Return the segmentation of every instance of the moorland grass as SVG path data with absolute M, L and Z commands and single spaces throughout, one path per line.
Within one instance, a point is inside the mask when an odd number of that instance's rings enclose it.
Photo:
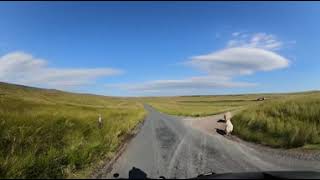
M 85 177 L 90 173 L 90 169 L 101 160 L 112 157 L 120 145 L 135 126 L 144 119 L 145 113 L 141 104 L 125 99 L 91 95 L 69 93 L 53 90 L 47 90 L 32 88 L 0 83 L 0 178 L 58 178 Z M 97 120 L 100 113 L 103 119 L 103 124 L 102 129 L 98 128 Z
M 141 98 L 142 101 L 147 103 L 154 107 L 160 111 L 168 114 L 182 116 L 187 116 L 196 117 L 212 115 L 222 113 L 228 111 L 232 111 L 242 109 L 250 105 L 260 103 L 255 100 L 263 95 L 258 95 L 254 94 L 252 95 L 232 95 L 210 96 L 187 96 L 165 97 L 161 97 Z M 271 97 L 278 96 L 276 95 L 265 95 L 263 96 Z
M 142 103 L 150 104 L 160 111 L 170 114 L 186 116 L 205 116 L 233 110 L 243 110 L 233 117 L 234 133 L 243 139 L 275 147 L 282 147 L 286 148 L 299 147 L 310 149 L 320 149 L 320 92 L 289 94 L 262 94 L 218 96 L 189 96 L 167 97 L 129 98 L 120 98 L 83 94 L 70 93 L 54 90 L 48 90 L 0 83 L 0 178 L 77 178 L 87 177 L 93 168 L 103 160 L 112 157 L 120 145 L 136 125 L 144 119 L 145 113 Z M 103 127 L 98 129 L 97 118 L 100 113 L 103 118 Z M 259 96 L 267 97 L 267 101 L 259 102 L 255 101 Z
M 276 99 L 272 99 L 256 106 L 251 107 L 235 115 L 232 119 L 234 126 L 234 133 L 240 137 L 246 140 L 274 147 L 285 148 L 290 148 L 303 147 L 311 149 L 312 148 L 319 148 L 320 142 L 320 93 L 316 92 L 314 93 L 310 93 L 286 96 L 285 98 Z

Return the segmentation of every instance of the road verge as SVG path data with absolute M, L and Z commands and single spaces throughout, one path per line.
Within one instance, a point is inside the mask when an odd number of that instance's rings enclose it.
M 124 142 L 119 147 L 115 155 L 111 158 L 108 158 L 102 162 L 104 162 L 103 164 L 98 166 L 91 174 L 88 178 L 93 179 L 99 179 L 103 178 L 103 174 L 107 174 L 111 172 L 112 171 L 112 167 L 113 165 L 118 159 L 126 149 L 131 140 L 140 132 L 140 130 L 144 124 L 144 123 L 146 119 L 146 115 L 144 119 L 144 120 L 136 125 L 132 132 L 131 133 L 126 135 L 124 139 Z

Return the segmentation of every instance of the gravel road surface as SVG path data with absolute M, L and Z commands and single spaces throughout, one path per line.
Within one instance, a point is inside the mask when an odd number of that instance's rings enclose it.
M 219 173 L 232 172 L 267 171 L 294 170 L 320 171 L 320 158 L 300 158 L 293 156 L 289 156 L 279 150 L 265 151 L 255 147 L 239 141 L 234 141 L 219 134 L 216 130 L 223 128 L 224 123 L 221 123 L 222 115 L 218 115 L 205 118 L 186 118 L 167 115 L 157 111 L 147 104 L 144 108 L 148 111 L 148 115 L 143 126 L 138 134 L 131 140 L 126 149 L 114 164 L 110 172 L 104 171 L 98 176 L 102 178 L 112 178 L 114 173 L 119 173 L 121 178 L 128 178 L 128 172 L 134 167 L 138 168 L 145 172 L 149 178 L 158 178 L 161 176 L 168 178 L 188 178 L 195 177 L 200 174 L 211 172 Z

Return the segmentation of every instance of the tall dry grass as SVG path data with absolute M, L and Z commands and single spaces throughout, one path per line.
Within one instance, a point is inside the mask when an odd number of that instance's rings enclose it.
M 234 132 L 243 139 L 275 147 L 290 148 L 313 145 L 320 145 L 320 93 L 310 93 L 288 96 L 284 98 L 268 100 L 264 103 L 254 106 L 243 111 L 233 117 L 234 128 Z
M 143 120 L 145 113 L 142 105 L 129 100 L 108 97 L 68 93 L 52 90 L 45 90 L 18 86 L 0 83 L 0 178 L 53 178 L 84 177 L 88 174 L 91 168 L 100 161 L 113 155 L 124 139 L 138 123 Z M 99 130 L 97 120 L 100 113 L 103 118 L 103 127 Z

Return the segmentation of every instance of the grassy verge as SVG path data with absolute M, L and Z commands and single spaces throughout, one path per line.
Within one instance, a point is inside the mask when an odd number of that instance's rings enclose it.
M 320 147 L 320 93 L 305 93 L 307 94 L 292 95 L 284 98 L 271 100 L 257 106 L 249 108 L 236 115 L 233 117 L 234 133 L 245 140 L 251 141 L 274 147 L 289 148 L 302 147 L 315 149 Z
M 95 164 L 103 159 L 113 156 L 117 149 L 124 139 L 138 123 L 142 121 L 145 115 L 142 105 L 130 100 L 100 96 L 68 93 L 52 90 L 45 90 L 5 84 L 0 83 L 0 178 L 53 178 L 84 177 L 88 175 L 89 171 Z M 103 127 L 99 130 L 97 122 L 98 114 L 101 114 L 103 119 Z

